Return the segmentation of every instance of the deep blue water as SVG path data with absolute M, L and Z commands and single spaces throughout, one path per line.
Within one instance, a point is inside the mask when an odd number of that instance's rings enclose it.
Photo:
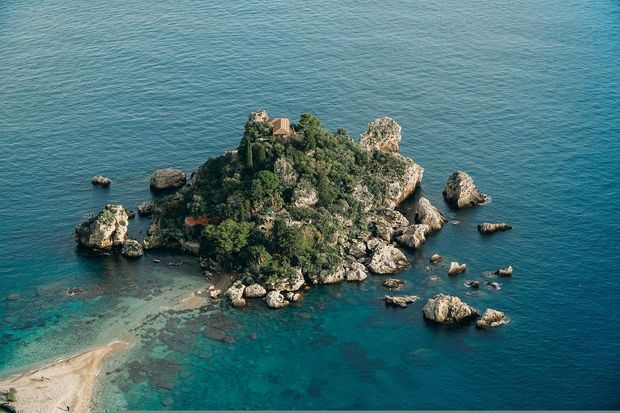
M 557 0 L 442 1 L 181 1 L 3 0 L 0 6 L 0 374 L 103 343 L 130 331 L 139 338 L 134 349 L 109 361 L 99 383 L 96 411 L 112 411 L 116 408 L 331 409 L 620 408 L 620 312 L 618 308 L 620 252 L 620 6 L 616 0 L 585 2 Z M 372 119 L 389 114 L 404 128 L 401 150 L 426 168 L 421 193 L 459 225 L 448 224 L 411 257 L 412 268 L 400 276 L 409 282 L 404 290 L 422 298 L 403 311 L 384 307 L 382 277 L 372 277 L 363 284 L 316 288 L 299 307 L 269 312 L 256 305 L 240 311 L 217 305 L 208 312 L 167 312 L 147 318 L 155 303 L 203 283 L 193 264 L 178 268 L 152 265 L 150 256 L 136 263 L 117 258 L 78 257 L 70 233 L 75 224 L 107 203 L 120 202 L 132 208 L 149 197 L 148 178 L 156 167 L 175 166 L 190 172 L 196 165 L 238 143 L 247 113 L 263 106 L 273 115 L 295 117 L 304 110 L 318 115 L 329 129 L 343 127 L 356 137 Z M 493 331 L 437 328 L 422 321 L 421 307 L 436 292 L 454 293 L 481 310 L 490 307 L 507 312 L 512 323 Z M 470 172 L 481 190 L 492 196 L 492 204 L 468 210 L 451 212 L 440 195 L 447 176 L 459 168 Z M 502 279 L 502 290 L 469 294 L 462 281 L 508 264 L 515 268 L 513 279 Z M 468 264 L 468 275 L 449 280 L 443 268 L 431 273 L 424 266 L 433 251 Z M 474 227 L 484 221 L 507 221 L 514 231 L 482 238 Z M 112 177 L 110 190 L 93 189 L 88 181 L 95 173 Z M 224 343 L 205 332 L 205 325 L 221 327 L 229 338 Z M 137 218 L 130 231 L 138 237 L 149 221 Z M 63 293 L 70 286 L 84 289 L 72 298 Z

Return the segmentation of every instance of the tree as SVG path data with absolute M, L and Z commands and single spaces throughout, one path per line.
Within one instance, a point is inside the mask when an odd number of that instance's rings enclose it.
M 246 168 L 249 170 L 253 170 L 254 166 L 253 162 L 252 143 L 249 138 L 246 141 L 246 149 L 245 153 L 246 163 Z
M 278 176 L 273 172 L 266 170 L 262 170 L 255 174 L 251 182 L 250 193 L 251 198 L 256 203 L 260 203 L 270 199 L 279 193 L 280 185 Z
M 9 402 L 16 402 L 17 400 L 17 392 L 15 388 L 10 388 L 7 393 L 6 396 L 6 401 Z
M 252 227 L 251 223 L 245 222 L 239 222 L 231 219 L 227 219 L 217 225 L 207 225 L 202 232 L 207 249 L 211 250 L 219 259 L 230 260 L 244 248 L 248 244 L 248 240 Z

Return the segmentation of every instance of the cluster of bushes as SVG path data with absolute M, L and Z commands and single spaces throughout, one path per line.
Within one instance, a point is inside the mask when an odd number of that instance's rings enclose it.
M 389 154 L 362 150 L 342 128 L 332 133 L 323 128 L 319 119 L 309 114 L 302 114 L 290 138 L 273 137 L 268 121 L 257 121 L 251 116 L 245 126 L 244 135 L 234 156 L 230 154 L 207 160 L 196 172 L 194 184 L 159 202 L 155 208 L 164 237 L 182 237 L 184 216 L 215 217 L 219 222 L 205 227 L 200 238 L 201 254 L 217 260 L 224 268 L 241 270 L 256 281 L 285 277 L 291 274 L 292 267 L 298 267 L 309 273 L 334 270 L 342 266 L 337 238 L 358 238 L 368 233 L 367 215 L 368 205 L 380 201 L 385 190 L 384 177 L 403 169 L 402 160 Z M 316 196 L 316 202 L 310 207 L 296 206 L 293 201 L 296 185 L 302 181 Z M 358 195 L 361 186 L 364 190 L 363 196 Z

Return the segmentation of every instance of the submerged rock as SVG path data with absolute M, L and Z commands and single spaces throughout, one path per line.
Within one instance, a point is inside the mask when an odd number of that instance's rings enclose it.
M 437 254 L 433 254 L 430 258 L 430 262 L 434 264 L 441 262 L 443 259 L 443 257 L 441 255 Z
M 103 176 L 94 176 L 91 181 L 92 185 L 104 187 L 108 187 L 112 182 L 110 178 Z
M 406 246 L 413 249 L 418 249 L 426 240 L 426 235 L 430 231 L 430 227 L 425 224 L 414 224 L 398 230 L 394 233 L 395 239 L 400 245 Z
M 126 257 L 132 258 L 136 258 L 142 256 L 144 252 L 143 248 L 139 241 L 133 239 L 129 239 L 124 242 L 122 247 L 121 254 Z
M 154 208 L 154 202 L 152 201 L 144 201 L 138 205 L 138 214 L 141 216 L 148 216 L 152 215 Z
M 246 301 L 243 297 L 244 291 L 246 287 L 240 281 L 236 281 L 226 292 L 226 294 L 231 301 L 231 302 L 234 307 L 242 307 L 246 305 Z
M 256 283 L 250 285 L 246 287 L 244 291 L 245 297 L 250 298 L 260 298 L 264 297 L 267 293 L 267 290 L 261 285 Z
M 512 276 L 513 270 L 512 266 L 507 266 L 509 267 L 502 268 L 498 270 L 497 270 L 493 273 L 496 275 L 510 277 L 508 276 Z
M 177 169 L 171 168 L 166 168 L 162 169 L 159 169 L 154 172 L 150 179 L 150 188 L 157 190 L 162 190 L 174 188 L 178 188 L 186 184 L 186 176 L 185 172 Z
M 505 223 L 482 223 L 477 226 L 479 233 L 484 234 L 488 234 L 493 233 L 499 231 L 504 231 L 511 230 L 512 228 L 513 227 Z
M 97 215 L 89 218 L 89 220 L 77 226 L 74 231 L 74 237 L 77 243 L 88 248 L 105 250 L 110 249 L 114 246 L 120 245 L 127 239 L 128 217 L 126 212 L 122 205 L 115 205 L 109 204 Z
M 453 324 L 468 320 L 478 315 L 477 310 L 463 302 L 458 297 L 441 294 L 437 294 L 427 302 L 423 309 L 424 317 L 428 320 L 443 324 Z
M 466 265 L 467 264 L 460 264 L 457 262 L 451 262 L 450 267 L 448 271 L 448 275 L 456 275 L 462 273 L 463 273 L 467 270 Z
M 463 284 L 467 287 L 477 289 L 480 287 L 480 282 L 477 280 L 468 280 Z
M 413 302 L 417 300 L 419 298 L 418 297 L 414 295 L 396 296 L 390 296 L 386 295 L 385 294 L 384 299 L 387 305 L 388 304 L 401 307 L 407 307 L 408 304 Z
M 384 286 L 391 289 L 397 289 L 405 285 L 406 282 L 403 280 L 391 278 L 387 279 L 383 282 Z
M 397 248 L 391 245 L 383 244 L 375 249 L 369 264 L 368 267 L 372 272 L 379 274 L 392 274 L 408 268 L 409 264 L 407 258 L 404 253 Z
M 441 229 L 446 220 L 441 212 L 438 211 L 435 207 L 431 205 L 428 199 L 421 197 L 418 202 L 416 210 L 415 218 L 415 222 L 419 224 L 424 224 L 429 226 L 430 230 L 434 230 L 436 231 Z
M 443 190 L 443 194 L 447 202 L 458 208 L 463 208 L 472 206 L 486 202 L 487 196 L 479 191 L 476 187 L 472 178 L 466 173 L 462 171 L 456 171 L 448 179 L 445 189 Z
M 476 323 L 476 327 L 486 329 L 499 326 L 507 323 L 508 321 L 506 315 L 502 312 L 492 309 L 487 309 L 482 316 Z
M 270 291 L 267 295 L 265 299 L 266 302 L 269 307 L 279 309 L 277 308 L 282 308 L 288 305 L 289 305 L 289 301 L 287 301 L 280 291 Z
M 491 288 L 496 290 L 500 290 L 501 288 L 501 284 L 497 282 L 487 282 L 486 284 Z

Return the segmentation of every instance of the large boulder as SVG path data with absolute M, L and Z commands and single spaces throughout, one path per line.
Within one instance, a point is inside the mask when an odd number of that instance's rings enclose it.
M 396 242 L 401 245 L 406 246 L 413 249 L 418 249 L 426 240 L 426 236 L 430 231 L 430 226 L 425 224 L 414 224 L 398 230 L 394 233 Z
M 487 309 L 482 316 L 476 323 L 476 327 L 486 329 L 499 326 L 507 323 L 508 319 L 504 313 L 493 309 Z
M 409 265 L 407 258 L 404 253 L 392 245 L 383 244 L 374 250 L 368 267 L 371 271 L 377 274 L 392 274 L 407 269 Z
M 512 276 L 513 272 L 513 270 L 512 266 L 507 266 L 509 267 L 501 268 L 499 269 L 494 272 L 495 275 L 503 276 L 504 277 L 508 277 Z
M 154 202 L 152 201 L 144 201 L 138 205 L 138 214 L 141 216 L 151 216 L 154 210 Z
M 448 272 L 448 275 L 456 275 L 464 272 L 468 269 L 467 268 L 465 263 L 461 264 L 457 262 L 451 262 Z
M 94 176 L 91 181 L 92 185 L 104 187 L 108 187 L 112 182 L 110 178 L 103 176 Z
M 477 226 L 479 233 L 484 234 L 488 234 L 493 233 L 499 231 L 504 231 L 511 230 L 512 228 L 513 227 L 505 223 L 482 223 Z
M 421 197 L 418 202 L 415 215 L 415 222 L 418 224 L 424 224 L 429 226 L 431 230 L 440 230 L 446 221 L 442 213 L 438 211 L 435 207 L 431 205 L 430 201 L 426 197 Z
M 142 256 L 144 252 L 143 248 L 139 241 L 133 239 L 129 239 L 124 241 L 121 252 L 122 255 L 129 258 L 136 258 Z
M 473 179 L 466 173 L 462 171 L 455 172 L 448 178 L 446 186 L 443 191 L 443 194 L 447 202 L 456 207 L 463 208 L 473 206 L 487 201 L 487 196 L 479 191 L 475 185 Z
M 390 156 L 392 156 L 403 163 L 403 168 L 400 174 L 392 175 L 386 175 L 382 177 L 386 186 L 386 196 L 384 200 L 385 204 L 390 208 L 395 208 L 412 194 L 421 182 L 423 178 L 424 169 L 411 159 L 395 153 Z
M 304 282 L 304 278 L 302 272 L 300 268 L 294 268 L 288 277 L 269 280 L 263 284 L 267 289 L 271 290 L 284 291 L 297 291 L 303 286 Z
M 387 278 L 383 283 L 384 286 L 390 289 L 396 289 L 400 288 L 406 284 L 407 283 L 403 280 L 392 278 Z
M 348 254 L 358 259 L 366 256 L 368 252 L 365 241 L 353 240 L 348 243 L 346 250 Z
M 413 302 L 417 300 L 419 298 L 418 297 L 414 295 L 394 296 L 385 295 L 384 297 L 385 303 L 391 305 L 401 307 L 407 307 L 408 304 Z
M 105 250 L 110 249 L 114 246 L 120 246 L 127 238 L 128 220 L 128 216 L 122 205 L 116 205 L 108 204 L 97 216 L 92 216 L 85 222 L 77 226 L 74 231 L 74 237 L 77 243 L 88 248 Z
M 243 296 L 246 286 L 240 282 L 242 281 L 237 281 L 232 284 L 226 292 L 226 296 L 230 299 L 233 306 L 238 307 L 242 307 L 246 305 L 246 302 Z
M 351 261 L 346 264 L 345 275 L 345 279 L 350 282 L 355 281 L 359 282 L 360 281 L 364 281 L 368 276 L 366 269 L 364 265 L 356 261 Z
M 154 172 L 150 179 L 150 188 L 157 190 L 163 190 L 181 187 L 186 184 L 186 176 L 185 172 L 177 169 L 171 168 L 165 168 L 163 169 L 159 169 Z
M 334 284 L 339 283 L 345 280 L 345 271 L 343 267 L 339 267 L 333 270 L 321 270 L 317 272 L 308 275 L 313 284 Z
M 361 135 L 360 138 L 359 144 L 362 149 L 371 150 L 375 149 L 387 152 L 399 153 L 399 143 L 401 139 L 401 126 L 393 119 L 389 117 L 384 117 L 372 121 L 368 125 L 368 130 Z
M 461 322 L 476 317 L 478 314 L 477 310 L 463 302 L 458 297 L 441 294 L 438 294 L 428 300 L 423 309 L 424 317 L 428 320 L 443 324 L 452 324 Z
M 290 304 L 281 293 L 280 291 L 270 291 L 266 296 L 265 300 L 268 306 L 276 309 L 285 307 Z
M 244 293 L 245 297 L 250 298 L 260 298 L 264 297 L 267 293 L 266 289 L 261 285 L 256 283 L 250 285 L 245 288 Z

